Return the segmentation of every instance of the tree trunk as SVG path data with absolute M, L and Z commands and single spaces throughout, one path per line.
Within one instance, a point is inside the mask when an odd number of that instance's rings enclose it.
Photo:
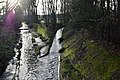
M 114 17 L 116 21 L 117 17 L 117 14 L 116 11 L 117 13 L 116 8 L 117 10 L 116 0 L 113 0 L 114 4 Z
M 120 20 L 120 0 L 117 0 L 118 4 L 117 15 L 118 20 Z
M 109 15 L 110 12 L 110 0 L 107 0 L 107 9 Z

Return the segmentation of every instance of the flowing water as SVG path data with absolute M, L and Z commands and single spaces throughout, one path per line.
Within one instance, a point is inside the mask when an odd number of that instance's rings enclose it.
M 52 46 L 50 50 L 50 52 L 47 56 L 39 58 L 40 55 L 36 55 L 35 50 L 33 46 L 34 42 L 33 44 L 32 39 L 33 35 L 31 34 L 34 32 L 30 32 L 29 28 L 27 27 L 29 26 L 23 23 L 23 25 L 20 29 L 21 33 L 22 44 L 22 48 L 20 50 L 21 53 L 19 53 L 19 49 L 17 49 L 15 48 L 16 55 L 15 56 L 9 63 L 9 64 L 6 70 L 3 75 L 2 74 L 1 80 L 59 80 L 59 76 L 60 60 L 60 55 L 59 51 L 62 47 L 62 44 L 59 43 L 58 39 L 62 37 L 63 28 L 58 30 L 53 41 Z M 35 37 L 35 43 L 42 46 L 41 51 L 40 49 L 41 55 L 43 55 L 47 52 L 49 45 L 46 45 L 46 43 L 42 41 L 38 36 L 36 39 Z M 20 61 L 18 58 L 20 55 Z

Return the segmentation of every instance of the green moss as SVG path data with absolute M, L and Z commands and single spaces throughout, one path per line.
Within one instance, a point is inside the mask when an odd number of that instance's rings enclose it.
M 97 77 L 101 77 L 102 79 L 103 80 L 109 80 L 113 72 L 114 72 L 119 69 L 120 69 L 120 57 L 117 56 L 109 53 L 109 52 L 100 46 L 97 45 L 97 44 L 89 42 L 88 40 L 85 45 L 88 49 L 87 54 L 82 61 L 84 62 L 80 65 L 81 67 L 82 68 L 80 69 L 79 69 L 82 73 L 82 70 L 81 70 L 82 69 L 86 71 L 85 72 L 83 75 L 88 75 L 92 73 L 92 75 L 93 73 L 96 79 L 97 80 Z
M 80 72 L 74 68 L 72 64 L 70 63 L 70 59 L 67 59 L 63 61 L 61 65 L 62 65 L 61 68 L 62 75 L 61 80 L 80 80 L 81 76 Z M 63 77 L 63 75 L 64 75 L 64 76 Z
M 110 80 L 111 77 L 113 73 L 117 71 L 118 70 L 120 70 L 120 57 L 116 55 L 112 54 L 103 47 L 94 42 L 90 42 L 90 40 L 88 39 L 84 40 L 84 44 L 82 44 L 82 47 L 86 47 L 87 50 L 82 60 L 78 60 L 76 56 L 76 51 L 81 51 L 81 47 L 79 45 L 79 41 L 75 44 L 73 42 L 77 41 L 77 38 L 76 38 L 72 36 L 72 37 L 68 39 L 70 40 L 65 40 L 64 47 L 68 46 L 69 42 L 73 43 L 73 44 L 70 45 L 70 48 L 67 48 L 64 53 L 63 56 L 61 56 L 63 60 L 61 63 L 61 76 L 62 74 L 61 80 L 69 80 L 67 79 L 72 80 Z M 81 41 L 83 41 L 82 38 Z M 69 67 L 72 66 L 72 68 Z M 68 78 L 65 77 L 68 76 Z M 77 45 L 78 47 L 75 46 Z M 68 61 L 70 62 L 65 62 Z
M 73 49 L 66 49 L 65 52 L 64 57 L 71 58 L 69 59 L 74 59 L 74 52 L 77 50 Z
M 48 39 L 48 33 L 46 27 L 41 27 L 43 26 L 39 25 L 38 24 L 37 31 L 44 39 Z
M 44 41 L 48 41 L 49 43 L 49 34 L 47 29 L 45 25 L 46 24 L 33 24 L 34 26 L 33 31 L 37 32 L 40 38 Z

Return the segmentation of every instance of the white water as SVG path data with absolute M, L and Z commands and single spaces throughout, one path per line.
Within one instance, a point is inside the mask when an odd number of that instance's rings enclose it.
M 35 51 L 33 47 L 33 44 L 31 38 L 32 40 L 32 33 L 29 33 L 29 30 L 21 30 L 22 45 L 21 52 L 20 62 L 20 66 L 18 65 L 17 64 L 18 61 L 14 62 L 14 64 L 10 64 L 12 63 L 11 61 L 7 68 L 2 77 L 3 77 L 2 80 L 13 80 L 11 79 L 20 80 L 59 80 L 59 75 L 60 61 L 59 63 L 60 59 L 60 54 L 58 52 L 60 48 L 61 50 L 62 44 L 59 44 L 59 43 L 58 39 L 62 37 L 63 28 L 61 29 L 59 29 L 56 34 L 51 48 L 50 50 L 50 54 L 44 57 L 40 58 L 38 58 L 40 57 L 35 55 Z M 43 46 L 41 45 L 45 46 L 40 50 L 41 54 L 42 55 L 46 53 L 48 49 L 49 46 L 44 43 L 40 38 L 36 38 L 35 40 L 35 42 L 36 40 L 35 45 L 37 42 L 38 46 Z M 23 23 L 22 29 L 27 29 L 27 25 Z M 16 54 L 17 56 L 17 53 Z

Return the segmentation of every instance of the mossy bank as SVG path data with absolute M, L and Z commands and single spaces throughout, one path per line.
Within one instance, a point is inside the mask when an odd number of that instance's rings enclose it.
M 64 42 L 64 47 L 66 47 L 65 51 L 61 55 L 61 63 L 60 76 L 61 80 L 119 80 L 120 78 L 120 72 L 119 74 L 120 68 L 120 56 L 116 55 L 112 54 L 114 53 L 109 52 L 109 50 L 105 48 L 104 47 L 93 40 L 89 39 L 89 33 L 86 29 L 82 28 L 78 30 L 76 29 L 68 29 L 71 27 L 67 26 L 69 27 L 66 27 L 64 32 L 63 35 L 65 41 Z

